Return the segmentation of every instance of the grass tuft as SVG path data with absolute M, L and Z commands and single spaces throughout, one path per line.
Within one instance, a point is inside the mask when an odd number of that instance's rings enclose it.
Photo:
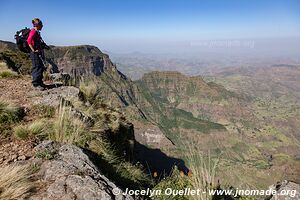
M 28 125 L 19 125 L 14 128 L 14 134 L 16 138 L 21 139 L 26 139 L 30 137 L 45 137 L 50 132 L 51 126 L 51 125 L 44 120 L 43 119 L 41 120 L 35 121 L 32 123 Z
M 0 71 L 0 78 L 16 78 L 20 76 L 15 72 L 8 70 L 2 70 L 4 71 Z
M 79 84 L 79 88 L 83 95 L 85 101 L 87 101 L 91 103 L 96 99 L 97 91 L 98 91 L 98 87 L 96 83 L 97 82 L 92 79 L 90 80 L 91 79 L 86 80 L 82 78 L 81 79 Z
M 14 123 L 19 121 L 21 118 L 21 113 L 22 115 L 21 109 L 5 101 L 0 100 L 0 124 L 10 123 Z
M 120 157 L 114 148 L 111 143 L 102 138 L 98 138 L 91 141 L 89 145 L 89 149 L 99 155 L 100 159 L 98 165 L 101 166 L 101 169 L 106 175 L 113 180 L 119 181 L 117 182 L 126 188 L 129 184 L 133 188 L 137 189 L 146 186 L 150 186 L 152 183 L 152 181 L 148 175 L 143 171 L 141 167 L 133 164 Z
M 67 106 L 65 103 L 61 103 L 58 111 L 58 115 L 55 120 L 52 132 L 49 135 L 49 139 L 59 142 L 65 143 L 76 144 L 80 144 L 84 138 L 86 129 L 85 130 L 85 125 L 83 122 L 72 115 L 72 108 Z
M 0 78 L 15 78 L 19 77 L 18 73 L 11 70 L 7 67 L 6 63 L 0 62 Z
M 15 165 L 10 165 L 6 166 L 0 167 L 0 200 L 15 199 L 22 199 L 28 197 L 31 189 L 33 188 L 33 184 L 29 179 L 30 174 L 32 173 L 32 169 L 27 165 L 23 166 Z

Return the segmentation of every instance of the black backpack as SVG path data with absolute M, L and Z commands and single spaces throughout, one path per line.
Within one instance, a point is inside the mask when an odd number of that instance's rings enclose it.
M 30 29 L 26 27 L 27 28 L 25 28 L 21 30 L 16 32 L 15 36 L 16 42 L 18 49 L 25 53 L 29 53 L 30 52 L 30 48 L 27 42 L 27 39 L 31 30 Z

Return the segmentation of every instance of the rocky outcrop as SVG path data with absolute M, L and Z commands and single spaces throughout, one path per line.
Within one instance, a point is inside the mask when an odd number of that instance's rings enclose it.
M 175 147 L 175 146 L 164 134 L 158 127 L 152 124 L 148 123 L 146 123 L 134 122 L 135 133 L 134 131 L 136 141 L 137 141 L 142 144 L 149 146 L 156 149 L 167 150 L 176 148 Z
M 32 91 L 32 95 L 34 99 L 34 104 L 38 104 L 52 106 L 58 106 L 61 102 L 62 98 L 65 101 L 71 101 L 78 100 L 80 91 L 78 88 L 71 86 L 61 86 L 63 87 L 54 88 L 49 90 L 41 91 Z
M 49 141 L 45 141 L 35 148 L 37 153 L 42 152 L 46 152 L 53 155 L 54 159 L 44 161 L 41 166 L 39 175 L 41 178 L 40 180 L 44 186 L 42 191 L 29 198 L 32 200 L 55 200 L 59 199 L 80 200 L 108 200 L 112 199 L 121 200 L 129 200 L 133 197 L 122 195 L 123 191 L 102 174 L 85 153 L 80 148 L 73 145 L 62 145 Z
M 52 47 L 50 51 L 46 51 L 46 59 L 49 64 L 54 72 L 58 72 L 61 71 L 77 76 L 89 74 L 93 74 L 97 76 L 101 75 L 104 71 L 113 66 L 108 56 L 108 55 L 102 53 L 97 47 L 89 45 L 83 45 L 79 46 L 57 47 Z
M 81 45 L 77 46 L 62 46 L 64 47 L 51 46 L 50 50 L 45 51 L 45 63 L 50 69 L 50 73 L 55 73 L 62 72 L 70 74 L 74 76 L 86 75 L 89 74 L 99 76 L 105 71 L 109 71 L 113 70 L 116 71 L 116 67 L 110 60 L 108 55 L 101 52 L 96 46 L 88 45 Z M 23 74 L 31 74 L 31 63 L 30 59 L 28 55 L 18 50 L 16 44 L 6 41 L 0 41 L 0 61 L 4 61 L 11 68 L 15 71 L 21 72 Z
M 300 198 L 300 185 L 294 182 L 285 180 L 285 181 L 282 182 L 272 186 L 270 187 L 274 190 L 276 190 L 276 195 L 273 195 L 266 199 L 271 200 L 299 200 Z

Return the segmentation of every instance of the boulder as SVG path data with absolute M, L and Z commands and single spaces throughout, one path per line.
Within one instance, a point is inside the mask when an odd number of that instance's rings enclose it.
M 108 200 L 112 199 L 121 200 L 129 200 L 134 199 L 130 196 L 122 195 L 123 191 L 101 173 L 95 165 L 91 161 L 87 155 L 80 148 L 73 145 L 66 144 L 62 145 L 50 141 L 46 141 L 34 148 L 37 151 L 46 151 L 57 152 L 53 159 L 44 161 L 41 166 L 39 174 L 41 183 L 44 187 L 43 191 L 30 197 L 31 200 L 55 200 L 59 199 L 82 200 Z
M 60 105 L 62 99 L 66 101 L 77 100 L 79 97 L 80 90 L 78 88 L 71 86 L 63 86 L 59 87 L 43 91 L 33 91 L 32 97 L 33 95 L 34 99 L 34 104 L 38 104 L 52 106 L 56 107 L 56 106 Z
M 282 182 L 275 185 L 271 186 L 271 188 L 276 190 L 277 191 L 276 195 L 271 196 L 268 198 L 266 199 L 271 200 L 299 200 L 300 198 L 300 185 L 294 182 L 285 180 L 285 181 Z

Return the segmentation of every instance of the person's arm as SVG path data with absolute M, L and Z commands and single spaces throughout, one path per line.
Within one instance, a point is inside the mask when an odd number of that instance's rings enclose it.
M 36 30 L 31 30 L 28 37 L 27 41 L 30 48 L 32 52 L 38 52 L 38 50 L 35 50 L 34 47 L 34 41 L 37 36 L 37 34 Z

